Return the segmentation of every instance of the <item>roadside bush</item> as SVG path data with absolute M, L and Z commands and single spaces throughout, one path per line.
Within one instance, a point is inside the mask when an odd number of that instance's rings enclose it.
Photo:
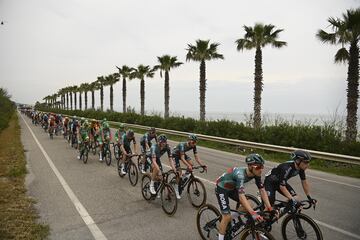
M 1 88 L 0 89 L 0 132 L 8 126 L 10 119 L 13 114 L 15 110 L 15 104 L 10 100 L 10 96 L 5 89 Z
M 291 147 L 308 149 L 356 156 L 360 156 L 360 142 L 345 142 L 342 138 L 341 131 L 336 129 L 335 124 L 326 124 L 323 126 L 314 125 L 310 124 L 306 125 L 298 122 L 291 123 L 284 120 L 276 122 L 274 125 L 269 125 L 256 129 L 242 123 L 227 120 L 201 121 L 190 118 L 180 117 L 170 117 L 166 119 L 159 116 L 142 116 L 133 112 L 128 113 L 110 112 L 104 112 L 92 110 L 82 111 L 78 110 L 75 111 L 43 108 L 38 109 L 44 111 L 53 111 L 65 114 L 98 119 L 103 119 L 105 116 L 108 120 L 155 127 L 174 130 L 201 134 L 241 140 L 255 142 Z

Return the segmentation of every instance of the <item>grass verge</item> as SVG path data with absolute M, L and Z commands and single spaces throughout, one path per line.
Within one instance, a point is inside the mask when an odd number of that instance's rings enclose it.
M 26 162 L 23 148 L 20 137 L 20 128 L 17 115 L 13 114 L 8 127 L 0 133 L 0 218 L 0 239 L 46 239 L 49 233 L 49 226 L 47 225 L 39 224 L 37 221 L 39 217 L 34 207 L 35 201 L 26 195 L 25 180 L 26 172 Z
M 239 148 L 239 146 L 232 145 L 220 143 L 215 142 L 211 141 L 200 140 L 198 144 L 200 146 L 238 154 L 245 155 L 255 152 L 261 154 L 265 159 L 273 162 L 277 162 L 281 163 L 289 160 L 290 158 L 289 154 L 283 153 L 278 153 L 256 149 Z M 325 172 L 332 173 L 337 175 L 358 178 L 360 178 L 360 166 L 353 164 L 342 163 L 320 159 L 313 159 L 310 166 L 310 169 L 314 169 Z M 175 141 L 186 141 L 186 138 L 174 135 L 166 134 L 169 139 Z M 140 134 L 144 134 L 146 131 L 142 129 L 131 128 L 135 131 Z M 111 127 L 117 127 L 115 125 Z

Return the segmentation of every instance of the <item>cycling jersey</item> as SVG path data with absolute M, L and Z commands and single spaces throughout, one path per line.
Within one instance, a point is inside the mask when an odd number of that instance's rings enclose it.
M 297 175 L 299 175 L 301 180 L 305 180 L 306 178 L 305 171 L 300 169 L 298 171 L 295 167 L 295 162 L 292 160 L 281 164 L 271 170 L 265 175 L 267 177 L 264 179 L 268 179 L 268 181 L 270 181 L 275 185 L 279 185 L 279 184 L 284 186 L 287 184 L 287 180 Z
M 240 202 L 239 193 L 244 194 L 244 184 L 248 182 L 253 179 L 255 179 L 255 182 L 258 188 L 264 188 L 260 176 L 249 177 L 246 172 L 246 168 L 235 167 L 229 169 L 224 173 L 217 179 L 216 184 L 215 192 L 221 212 L 224 214 L 230 214 L 229 198 L 237 202 Z
M 84 139 L 88 138 L 88 128 L 82 127 L 80 127 L 79 132 L 82 140 L 86 140 Z
M 151 135 L 151 134 L 147 132 L 148 133 L 146 133 L 142 136 L 140 140 L 141 152 L 143 152 L 143 154 L 146 150 L 146 142 L 150 148 L 151 147 L 151 143 L 152 139 L 155 139 L 157 143 L 157 138 L 156 134 Z
M 255 182 L 258 188 L 263 188 L 263 184 L 260 176 L 249 177 L 246 173 L 247 168 L 243 167 L 233 167 L 235 168 L 230 168 L 218 178 L 216 182 L 216 186 L 224 189 L 230 191 L 236 190 L 240 193 L 244 193 L 244 184 L 249 181 L 255 178 Z
M 124 134 L 126 134 L 126 132 L 125 131 L 121 131 L 117 130 L 115 134 L 115 142 L 119 142 Z
M 147 158 L 149 163 L 151 164 L 153 160 L 154 156 L 156 158 L 156 162 L 161 170 L 162 170 L 162 166 L 160 158 L 164 153 L 168 153 L 167 154 L 170 159 L 171 155 L 171 150 L 168 144 L 167 146 L 167 143 L 163 149 L 160 149 L 160 147 L 157 143 L 153 145 L 152 145 L 149 152 L 146 155 Z
M 192 149 L 194 154 L 197 154 L 197 149 L 195 144 L 193 147 L 192 147 L 187 144 L 187 142 L 181 142 L 176 146 L 174 147 L 172 151 L 172 155 L 175 157 L 180 157 L 181 154 L 185 154 L 185 152 L 190 151 Z
M 131 139 L 128 138 L 126 134 L 125 134 L 123 135 L 122 135 L 121 139 L 120 144 L 123 145 L 124 149 L 129 153 L 129 150 L 131 153 L 131 147 L 130 145 L 132 141 L 135 145 L 136 143 L 136 142 L 135 138 Z
M 268 195 L 269 199 L 271 205 L 275 202 L 276 192 L 277 191 L 283 194 L 280 190 L 280 185 L 286 187 L 286 188 L 292 196 L 295 196 L 296 194 L 295 190 L 287 183 L 287 180 L 297 175 L 299 175 L 301 180 L 305 180 L 306 178 L 305 171 L 301 169 L 297 170 L 295 167 L 295 162 L 292 160 L 289 161 L 281 164 L 269 171 L 266 175 L 264 185 L 265 185 L 265 189 Z
M 76 119 L 74 122 L 73 120 L 71 127 L 72 133 L 74 133 L 75 134 L 79 125 L 78 121 Z

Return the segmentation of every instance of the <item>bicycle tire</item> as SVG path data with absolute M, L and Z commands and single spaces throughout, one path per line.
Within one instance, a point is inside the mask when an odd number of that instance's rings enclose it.
M 203 183 L 197 178 L 193 178 L 188 184 L 187 188 L 188 198 L 193 207 L 198 208 L 202 206 L 202 205 L 206 203 L 207 196 L 206 191 L 206 189 Z M 199 201 L 195 201 L 198 199 L 199 199 Z M 203 195 L 203 197 L 200 196 Z
M 94 156 L 95 154 L 96 156 L 97 150 L 96 142 L 92 142 L 91 146 L 91 150 Z
M 311 239 L 323 240 L 322 232 L 321 231 L 319 227 L 312 218 L 302 213 L 298 213 L 294 214 L 290 214 L 286 216 L 282 222 L 281 230 L 283 239 L 286 240 L 294 239 L 295 236 L 295 238 L 299 238 L 297 235 L 296 231 L 296 227 L 293 225 L 291 226 L 289 225 L 290 221 L 291 220 L 296 217 L 299 219 L 304 221 L 308 223 L 308 224 L 313 230 L 316 238 L 310 238 Z M 288 229 L 292 229 L 295 231 L 293 237 L 289 236 L 286 230 Z M 306 231 L 306 239 L 310 239 L 308 238 L 308 233 Z
M 113 148 L 114 152 L 114 156 L 116 160 L 119 160 L 120 158 L 120 149 L 118 145 L 116 144 L 114 144 L 114 150 Z
M 255 234 L 258 236 L 254 239 L 261 239 L 275 240 L 275 238 L 268 232 L 264 229 L 261 228 L 257 226 L 256 225 L 252 231 L 251 227 L 245 227 L 240 233 L 239 239 L 241 240 L 245 240 L 250 238 L 246 238 L 250 236 L 252 237 L 253 232 L 255 231 Z M 251 238 L 249 239 L 253 239 L 254 238 Z
M 150 184 L 151 178 L 148 174 L 144 174 L 146 175 L 143 175 L 141 185 L 141 189 L 143 198 L 147 201 L 150 201 L 152 199 L 152 195 L 150 191 Z
M 86 164 L 88 160 L 88 151 L 86 150 L 86 146 L 84 150 L 83 149 L 82 157 L 83 163 Z
M 196 223 L 198 232 L 203 240 L 217 240 L 218 238 L 218 232 L 219 226 L 221 219 L 221 215 L 218 209 L 214 206 L 210 204 L 203 204 L 199 209 L 197 213 L 196 219 Z
M 127 173 L 128 171 L 129 180 L 132 186 L 136 186 L 138 181 L 138 170 L 136 165 L 131 161 L 130 162 L 128 166 Z
M 110 166 L 111 165 L 112 157 L 112 156 L 111 152 L 109 148 L 108 147 L 105 153 L 105 161 L 107 166 Z
M 118 174 L 122 179 L 126 174 L 122 174 L 121 169 L 121 163 L 120 165 L 121 160 L 120 158 L 117 162 L 117 166 Z
M 176 212 L 177 208 L 177 200 L 174 188 L 169 184 L 164 182 L 163 183 L 162 187 L 160 191 L 161 196 L 162 208 L 165 213 L 169 216 L 173 216 Z M 171 201 L 171 204 L 169 208 L 167 208 L 168 203 L 170 203 Z

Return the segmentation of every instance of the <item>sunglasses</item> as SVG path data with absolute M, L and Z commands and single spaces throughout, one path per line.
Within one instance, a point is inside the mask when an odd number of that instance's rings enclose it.
M 255 169 L 256 170 L 264 169 L 264 165 L 253 165 L 253 166 Z
M 305 164 L 309 164 L 311 162 L 309 161 L 303 161 L 305 160 L 301 161 Z

